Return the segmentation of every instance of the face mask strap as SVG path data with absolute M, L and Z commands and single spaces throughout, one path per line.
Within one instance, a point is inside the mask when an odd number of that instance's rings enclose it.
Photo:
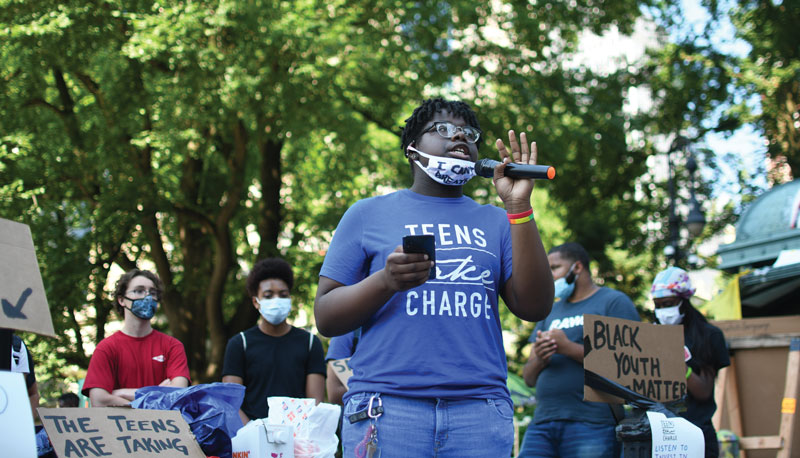
M 569 284 L 574 284 L 577 279 L 578 274 L 574 273 L 574 269 L 577 263 L 577 261 L 575 261 L 571 266 L 568 272 L 565 276 L 565 281 Z
M 426 154 L 416 148 L 410 144 L 409 144 L 406 149 L 405 153 L 406 157 L 416 161 L 418 161 L 420 156 L 424 156 Z M 417 153 L 417 158 L 415 159 L 411 158 L 411 153 L 409 153 L 409 150 L 413 152 L 413 153 Z

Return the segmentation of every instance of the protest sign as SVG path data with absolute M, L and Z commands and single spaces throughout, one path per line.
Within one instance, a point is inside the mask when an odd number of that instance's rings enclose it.
M 16 372 L 0 371 L 0 445 L 0 455 L 19 458 L 35 458 L 37 454 L 33 417 L 26 387 L 24 375 Z
M 0 304 L 0 328 L 28 331 L 54 337 L 54 330 L 30 230 L 27 225 L 18 223 L 0 218 Z
M 651 458 L 692 458 L 705 456 L 705 442 L 703 433 L 701 429 L 684 418 L 679 417 L 667 418 L 663 413 L 648 411 L 647 415 L 650 423 L 652 441 Z
M 350 357 L 342 359 L 334 360 L 330 360 L 328 363 L 338 378 L 342 383 L 346 389 L 349 389 L 348 382 L 349 378 L 353 375 L 353 372 L 349 365 Z
M 38 412 L 55 451 L 60 458 L 80 458 L 110 456 L 157 456 L 165 458 L 180 457 L 206 457 L 194 438 L 188 425 L 179 411 L 153 410 L 121 408 L 107 408 L 67 409 L 38 408 Z
M 679 399 L 687 392 L 685 375 L 683 327 L 678 325 L 657 325 L 610 317 L 586 314 L 584 318 L 584 368 L 626 387 L 633 391 L 658 402 L 667 402 Z M 615 403 L 624 402 L 619 398 L 584 386 L 584 400 Z

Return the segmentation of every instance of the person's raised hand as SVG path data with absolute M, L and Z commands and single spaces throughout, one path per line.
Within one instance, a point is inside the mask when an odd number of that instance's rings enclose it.
M 512 162 L 522 164 L 536 165 L 538 157 L 538 150 L 535 142 L 527 143 L 527 134 L 524 132 L 520 134 L 519 143 L 514 130 L 509 130 L 508 134 L 509 144 L 508 149 L 501 139 L 496 139 L 496 145 L 502 163 L 494 169 L 493 181 L 499 197 L 503 200 L 506 210 L 510 213 L 520 213 L 528 210 L 531 206 L 530 199 L 534 184 L 534 179 L 512 179 L 504 175 L 506 164 Z

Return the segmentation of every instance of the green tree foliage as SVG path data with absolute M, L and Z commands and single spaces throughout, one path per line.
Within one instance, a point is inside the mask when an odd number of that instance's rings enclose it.
M 701 27 L 686 22 L 685 15 L 674 2 L 665 1 L 656 16 L 666 33 L 670 33 L 674 42 L 654 52 L 652 66 L 644 72 L 658 102 L 659 112 L 650 130 L 661 132 L 687 131 L 692 140 L 701 139 L 708 132 L 730 133 L 748 123 L 753 123 L 768 140 L 767 154 L 778 163 L 786 162 L 795 176 L 800 166 L 800 39 L 795 27 L 800 19 L 800 3 L 789 1 L 734 0 L 725 2 L 702 0 L 701 4 L 709 18 Z
M 784 156 L 795 177 L 800 171 L 800 36 L 797 32 L 797 25 L 800 21 L 800 4 L 792 1 L 772 2 L 768 1 L 740 0 L 731 12 L 731 20 L 736 28 L 738 37 L 745 41 L 752 47 L 747 56 L 739 61 L 739 66 L 734 68 L 738 85 L 750 94 L 757 95 L 761 111 L 749 111 L 745 120 L 753 119 L 769 141 L 768 152 L 775 160 Z
M 639 13 L 639 1 L 505 2 L 303 1 L 223 1 L 86 0 L 26 2 L 3 0 L 0 16 L 0 213 L 31 225 L 59 339 L 51 351 L 66 363 L 86 368 L 92 345 L 104 337 L 104 326 L 111 318 L 109 274 L 114 265 L 124 269 L 150 262 L 168 286 L 159 315 L 170 333 L 184 342 L 195 382 L 218 379 L 227 337 L 253 323 L 257 315 L 244 291 L 243 280 L 253 260 L 283 254 L 294 264 L 298 276 L 295 303 L 310 315 L 318 271 L 333 229 L 346 208 L 356 200 L 408 184 L 408 166 L 397 146 L 399 127 L 421 98 L 438 94 L 465 99 L 477 109 L 486 134 L 481 155 L 495 157 L 494 140 L 510 128 L 529 131 L 538 142 L 541 162 L 556 165 L 559 178 L 538 188 L 547 192 L 543 213 L 563 218 L 563 225 L 542 223 L 547 247 L 570 238 L 582 241 L 608 271 L 607 245 L 644 251 L 643 208 L 633 197 L 635 179 L 644 172 L 646 151 L 627 147 L 623 95 L 631 80 L 626 68 L 597 72 L 573 62 L 580 30 L 602 32 L 612 26 L 629 33 Z M 497 202 L 488 180 L 472 183 L 468 191 L 482 201 Z
M 662 46 L 649 50 L 650 59 L 635 76 L 637 83 L 647 87 L 652 97 L 653 108 L 632 120 L 631 127 L 642 134 L 642 147 L 650 155 L 664 155 L 667 149 L 671 150 L 679 211 L 684 216 L 692 184 L 685 168 L 688 150 L 693 152 L 702 169 L 696 176 L 696 188 L 701 204 L 724 194 L 738 196 L 704 207 L 708 223 L 699 240 L 704 240 L 736 221 L 746 204 L 762 191 L 768 172 L 764 166 L 745 163 L 742 156 L 752 156 L 753 151 L 719 154 L 708 148 L 706 142 L 709 136 L 731 136 L 739 130 L 753 127 L 768 139 L 767 153 L 776 164 L 787 163 L 793 170 L 798 161 L 797 141 L 800 123 L 797 101 L 800 94 L 799 52 L 800 40 L 794 30 L 800 11 L 796 2 L 733 0 L 723 2 L 704 0 L 689 6 L 692 11 L 685 11 L 686 3 L 665 0 L 648 10 L 658 25 Z M 649 172 L 640 179 L 642 205 L 652 208 L 648 242 L 656 258 L 668 239 L 667 228 L 669 199 L 665 177 Z M 674 140 L 678 134 L 686 139 L 684 147 Z M 782 181 L 774 171 L 769 181 Z M 706 263 L 713 266 L 715 259 L 706 259 Z M 684 227 L 682 239 L 689 238 Z

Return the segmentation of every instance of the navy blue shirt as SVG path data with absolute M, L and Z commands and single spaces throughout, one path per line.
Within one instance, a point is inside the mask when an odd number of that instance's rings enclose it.
M 562 354 L 554 354 L 547 365 L 538 376 L 536 387 L 537 404 L 534 419 L 535 423 L 558 420 L 569 420 L 614 425 L 615 420 L 607 403 L 583 401 L 584 379 L 583 365 Z M 586 299 L 572 303 L 564 301 L 556 302 L 547 318 L 536 325 L 534 332 L 529 340 L 533 343 L 536 339 L 536 332 L 557 329 L 561 329 L 569 340 L 582 345 L 583 339 L 583 314 L 592 314 L 641 321 L 632 301 L 623 293 L 603 287 Z

